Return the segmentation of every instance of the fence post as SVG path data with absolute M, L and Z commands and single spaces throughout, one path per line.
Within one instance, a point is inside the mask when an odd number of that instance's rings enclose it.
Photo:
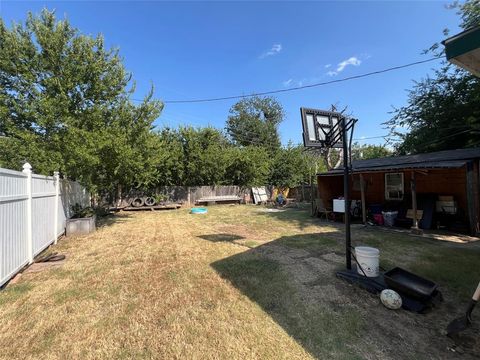
M 27 216 L 26 227 L 27 225 L 27 248 L 29 264 L 33 263 L 33 248 L 32 225 L 32 173 L 31 169 L 32 169 L 31 165 L 28 162 L 23 165 L 23 171 L 21 171 L 27 175 Z
M 59 205 L 59 190 L 60 186 L 59 185 L 60 181 L 59 172 L 55 170 L 54 175 L 55 189 L 54 218 L 54 242 L 55 246 L 57 244 L 58 232 L 58 225 Z

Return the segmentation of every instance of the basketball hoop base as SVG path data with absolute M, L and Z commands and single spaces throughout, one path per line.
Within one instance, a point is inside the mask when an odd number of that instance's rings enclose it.
M 387 287 L 383 280 L 383 276 L 381 274 L 379 277 L 371 278 L 358 274 L 357 269 L 354 263 L 351 270 L 346 270 L 338 271 L 336 274 L 337 277 L 346 281 L 352 284 L 357 285 L 362 288 L 373 294 L 378 294 L 383 290 L 387 288 Z

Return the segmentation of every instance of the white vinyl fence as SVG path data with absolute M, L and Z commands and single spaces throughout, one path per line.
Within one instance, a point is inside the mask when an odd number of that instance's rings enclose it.
M 26 265 L 33 262 L 33 258 L 50 245 L 56 242 L 58 237 L 64 233 L 67 219 L 71 216 L 71 207 L 77 203 L 84 207 L 90 205 L 90 197 L 88 192 L 78 183 L 60 179 L 57 172 L 53 177 L 32 174 L 31 167 L 28 163 L 23 166 L 23 172 L 19 172 L 0 168 L 0 287 Z

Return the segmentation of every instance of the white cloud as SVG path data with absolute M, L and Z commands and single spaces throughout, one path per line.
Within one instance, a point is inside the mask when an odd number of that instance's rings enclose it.
M 328 68 L 332 67 L 331 66 L 331 64 L 327 64 L 323 67 Z
M 358 66 L 361 64 L 361 60 L 360 60 L 356 57 L 350 57 L 350 58 L 339 63 L 336 70 L 338 74 L 340 72 L 341 72 L 349 65 Z
M 270 50 L 267 51 L 260 55 L 260 59 L 266 58 L 267 57 L 276 55 L 282 51 L 282 45 L 280 44 L 273 44 Z
M 347 66 L 351 65 L 352 66 L 359 66 L 362 62 L 359 58 L 355 57 L 351 57 L 337 64 L 335 71 L 330 70 L 327 73 L 328 76 L 335 76 L 337 75 L 344 70 Z
M 289 79 L 285 81 L 283 81 L 283 86 L 286 87 L 290 86 L 292 84 L 293 80 L 294 79 L 289 78 L 291 79 Z

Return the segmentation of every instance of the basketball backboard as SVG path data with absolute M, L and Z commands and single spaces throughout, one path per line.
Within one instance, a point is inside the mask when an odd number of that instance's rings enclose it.
M 317 147 L 315 148 L 329 147 L 341 148 L 343 146 L 341 134 L 341 121 L 343 117 L 341 113 L 316 109 L 305 108 L 301 107 L 301 112 L 303 131 L 304 146 L 307 147 Z

